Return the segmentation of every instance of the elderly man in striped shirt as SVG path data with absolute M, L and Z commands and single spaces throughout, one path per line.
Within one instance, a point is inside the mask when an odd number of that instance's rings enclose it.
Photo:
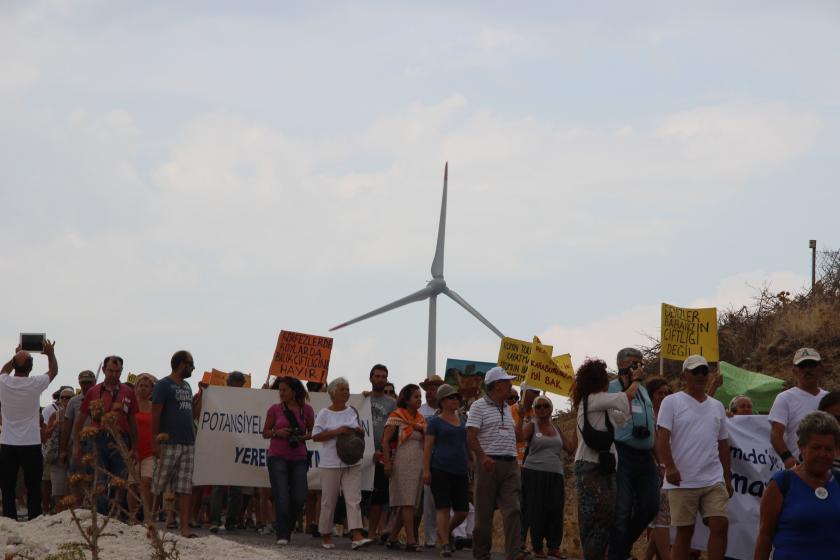
M 475 526 L 473 534 L 473 557 L 477 560 L 490 560 L 493 512 L 497 506 L 502 513 L 505 536 L 505 559 L 510 560 L 520 560 L 527 555 L 521 550 L 520 515 L 520 497 L 521 487 L 516 444 L 519 435 L 511 413 L 511 409 L 506 400 L 510 392 L 512 376 L 499 366 L 489 370 L 485 376 L 486 395 L 471 405 L 467 422 L 467 438 L 469 447 L 476 457 L 474 496 L 475 514 Z

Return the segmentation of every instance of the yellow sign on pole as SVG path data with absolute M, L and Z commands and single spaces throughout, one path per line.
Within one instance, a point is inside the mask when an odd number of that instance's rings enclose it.
M 556 394 L 566 396 L 570 395 L 572 386 L 574 382 L 574 375 L 570 355 L 566 354 L 552 358 L 551 354 L 554 347 L 542 344 L 538 337 L 534 337 L 529 367 L 527 373 L 527 385 Z
M 702 308 L 696 309 L 682 308 L 663 303 L 661 314 L 661 346 L 660 353 L 663 358 L 674 360 L 683 360 L 692 355 L 701 355 L 711 362 L 719 362 L 719 352 L 716 308 Z
M 502 367 L 511 375 L 515 375 L 517 379 L 513 383 L 519 385 L 525 380 L 530 361 L 532 349 L 532 343 L 508 337 L 504 337 L 501 342 L 497 364 Z

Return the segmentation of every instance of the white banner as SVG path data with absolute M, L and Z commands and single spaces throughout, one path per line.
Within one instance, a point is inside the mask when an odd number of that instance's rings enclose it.
M 732 479 L 735 493 L 728 503 L 729 523 L 727 557 L 739 560 L 752 560 L 754 556 L 754 549 L 759 527 L 759 509 L 761 497 L 773 474 L 783 468 L 783 463 L 770 444 L 770 426 L 767 415 L 754 415 L 750 416 L 737 416 L 727 419 L 732 461 Z M 709 532 L 698 517 L 692 542 L 692 548 L 706 551 Z
M 196 438 L 195 461 L 193 485 L 221 485 L 259 487 L 270 487 L 267 467 L 267 451 L 270 441 L 262 437 L 266 413 L 271 406 L 279 402 L 277 391 L 216 386 L 211 386 L 203 391 L 202 406 Z M 364 456 L 362 460 L 362 490 L 372 490 L 374 472 L 372 459 L 374 450 L 370 400 L 360 395 L 351 395 L 349 404 L 357 408 L 366 434 Z M 306 442 L 307 449 L 313 452 L 308 475 L 309 489 L 320 489 L 320 480 L 318 467 L 321 444 L 310 440 Z M 318 411 L 330 405 L 329 396 L 325 393 L 310 393 L 310 404 L 317 415 Z

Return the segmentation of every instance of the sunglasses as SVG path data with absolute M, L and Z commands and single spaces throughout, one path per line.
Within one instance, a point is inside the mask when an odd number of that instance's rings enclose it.
M 519 401 L 519 397 L 517 396 L 511 396 L 507 398 L 507 402 L 514 402 L 514 403 Z
M 72 397 L 68 396 L 64 396 L 60 397 L 60 400 L 68 400 Z
M 709 368 L 705 366 L 700 366 L 690 371 L 689 372 L 693 375 L 708 375 L 709 373 Z
M 452 394 L 452 395 L 445 396 L 443 400 L 454 399 L 459 399 L 459 395 L 457 394 Z
M 797 365 L 797 369 L 812 369 L 817 368 L 819 364 L 820 363 L 814 360 L 806 360 L 801 362 Z
M 550 405 L 546 404 L 538 404 L 534 406 L 534 409 L 547 409 L 551 408 Z

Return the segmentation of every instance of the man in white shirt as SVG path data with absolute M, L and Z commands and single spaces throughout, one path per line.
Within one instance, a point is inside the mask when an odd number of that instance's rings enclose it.
M 42 514 L 41 491 L 41 481 L 43 470 L 43 459 L 41 445 L 39 400 L 42 393 L 57 374 L 58 368 L 54 352 L 54 343 L 46 340 L 42 351 L 48 358 L 49 368 L 46 374 L 30 377 L 34 358 L 27 352 L 19 350 L 0 370 L 0 403 L 3 429 L 0 433 L 0 488 L 2 488 L 3 516 L 17 520 L 16 489 L 18 470 L 22 467 L 27 494 L 28 519 L 32 520 Z M 15 375 L 9 375 L 13 370 Z
M 676 560 L 688 560 L 695 523 L 698 511 L 709 528 L 708 560 L 723 560 L 726 551 L 728 527 L 727 504 L 733 493 L 730 466 L 731 462 L 725 410 L 720 402 L 708 396 L 706 392 L 710 369 L 706 359 L 698 355 L 688 356 L 683 365 L 684 390 L 668 396 L 662 401 L 658 417 L 657 452 L 666 469 L 663 487 L 667 492 L 671 515 L 671 525 L 676 527 L 677 533 L 671 556 Z
M 494 509 L 498 508 L 502 515 L 505 537 L 505 560 L 517 560 L 525 557 L 525 553 L 520 549 L 521 543 L 520 497 L 521 487 L 519 467 L 516 458 L 516 443 L 520 435 L 513 420 L 510 407 L 506 402 L 510 392 L 512 376 L 500 367 L 494 367 L 485 374 L 486 395 L 474 402 L 470 408 L 466 425 L 468 446 L 476 458 L 474 491 L 475 523 L 473 534 L 473 557 L 477 560 L 490 560 Z
M 808 414 L 818 409 L 819 403 L 827 391 L 819 387 L 823 372 L 820 354 L 812 348 L 801 348 L 794 354 L 793 371 L 796 386 L 777 395 L 768 417 L 771 424 L 771 435 L 770 440 L 773 447 L 783 461 L 786 468 L 792 468 L 798 464 L 800 456 L 797 440 L 797 430 L 802 419 Z

